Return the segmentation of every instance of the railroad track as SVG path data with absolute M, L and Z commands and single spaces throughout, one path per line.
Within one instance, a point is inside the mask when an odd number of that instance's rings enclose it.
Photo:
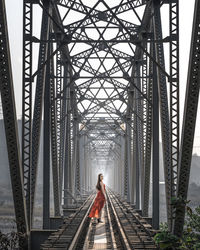
M 64 224 L 61 226 L 59 230 L 49 236 L 49 238 L 41 245 L 41 249 L 45 250 L 62 249 L 82 249 L 81 242 L 84 242 L 86 235 L 90 220 L 88 217 L 88 212 L 89 212 L 95 196 L 96 195 L 92 194 L 86 200 L 80 208 L 74 213 L 69 216 L 64 220 Z
M 94 193 L 88 198 L 76 213 L 66 218 L 65 222 L 60 229 L 49 237 L 47 241 L 42 245 L 41 249 L 45 250 L 62 249 L 74 249 L 78 250 L 97 249 L 98 245 L 95 240 L 98 235 L 98 230 L 104 230 L 102 236 L 104 240 L 99 249 L 132 249 L 136 250 L 147 249 L 157 249 L 152 238 L 155 233 L 150 224 L 126 202 L 121 200 L 121 198 L 107 188 L 107 202 L 103 209 L 103 219 L 104 223 L 100 224 L 92 221 L 88 216 L 95 197 Z
M 158 249 L 155 244 L 152 238 L 155 233 L 155 231 L 153 230 L 151 225 L 141 216 L 134 209 L 131 205 L 126 202 L 123 201 L 116 195 L 110 190 L 108 188 L 107 192 L 108 196 L 108 201 L 110 209 L 111 216 L 113 216 L 113 223 L 115 222 L 117 226 L 116 229 L 118 231 L 120 240 L 123 247 L 123 248 L 120 249 L 132 249 L 136 250 L 147 249 Z

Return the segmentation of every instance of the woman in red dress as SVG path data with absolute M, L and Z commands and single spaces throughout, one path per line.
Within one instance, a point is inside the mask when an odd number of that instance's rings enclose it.
M 100 174 L 98 175 L 98 179 L 96 187 L 97 192 L 98 192 L 93 205 L 90 212 L 89 217 L 92 218 L 97 218 L 98 222 L 102 222 L 101 219 L 101 212 L 105 202 L 106 202 L 105 183 L 104 185 L 103 180 L 103 176 L 104 175 Z

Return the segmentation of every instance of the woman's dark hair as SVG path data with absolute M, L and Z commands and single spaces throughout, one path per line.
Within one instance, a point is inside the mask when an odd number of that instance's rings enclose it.
M 101 186 L 100 183 L 101 179 L 100 178 L 102 174 L 101 173 L 98 175 L 98 179 L 96 187 L 98 190 L 101 190 Z

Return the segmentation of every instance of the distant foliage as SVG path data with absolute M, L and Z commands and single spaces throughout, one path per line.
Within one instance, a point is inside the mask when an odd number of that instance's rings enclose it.
M 168 227 L 167 223 L 165 223 L 161 224 L 160 228 L 160 232 L 155 235 L 154 238 L 155 242 L 159 247 L 161 249 L 176 249 L 199 250 L 200 248 L 200 206 L 196 207 L 194 211 L 188 206 L 186 206 L 186 215 L 184 228 L 182 237 L 180 238 L 179 238 L 168 231 Z M 175 200 L 173 197 L 172 202 L 172 204 L 178 209 L 180 205 L 183 201 L 180 198 Z M 189 201 L 184 201 L 185 204 L 189 203 Z

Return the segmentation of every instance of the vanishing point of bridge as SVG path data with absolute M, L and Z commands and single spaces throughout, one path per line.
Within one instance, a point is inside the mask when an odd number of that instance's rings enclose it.
M 163 155 L 167 219 L 169 231 L 178 236 L 182 235 L 189 179 L 200 83 L 200 14 L 200 1 L 196 0 L 195 6 L 184 110 L 183 123 L 179 124 L 179 0 L 125 0 L 117 1 L 97 0 L 93 1 L 75 0 L 23 0 L 23 20 L 22 137 L 19 143 L 11 62 L 6 15 L 5 0 L 0 0 L 0 88 L 9 163 L 17 228 L 23 235 L 19 243 L 21 249 L 95 249 L 96 233 L 100 226 L 90 222 L 87 216 L 95 196 L 94 191 L 98 172 L 103 172 L 106 178 L 108 201 L 103 210 L 104 225 L 102 225 L 105 241 L 102 249 L 157 249 L 152 237 L 159 228 L 159 155 Z M 41 141 L 43 141 L 43 207 L 43 223 L 41 231 L 33 228 L 36 191 Z M 161 13 L 168 23 L 167 36 L 163 38 Z M 34 26 L 39 16 L 41 16 L 40 37 L 34 33 Z M 53 190 L 53 207 L 54 215 L 50 216 L 50 189 Z M 171 200 L 175 196 L 180 202 L 179 210 L 174 207 Z M 149 213 L 150 185 L 152 185 L 152 214 Z M 159 152 L 159 135 L 161 135 L 162 151 Z M 165 8 L 164 15 L 161 8 Z

